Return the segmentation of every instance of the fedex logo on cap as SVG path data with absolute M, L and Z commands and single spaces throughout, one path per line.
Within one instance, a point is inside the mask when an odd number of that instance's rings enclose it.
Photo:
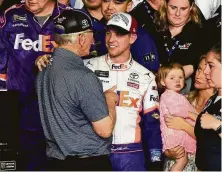
M 49 35 L 39 35 L 39 39 L 34 41 L 28 38 L 27 39 L 23 39 L 24 37 L 24 33 L 21 33 L 16 35 L 14 46 L 14 49 L 19 49 L 19 45 L 20 46 L 25 50 L 28 51 L 32 49 L 37 52 L 39 51 L 48 52 L 53 52 L 53 48 L 58 46 L 57 45 L 54 41 L 51 40 L 51 36 Z

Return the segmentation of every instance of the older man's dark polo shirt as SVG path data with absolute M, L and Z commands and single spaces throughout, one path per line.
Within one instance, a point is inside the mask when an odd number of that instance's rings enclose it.
M 37 86 L 40 109 L 41 121 L 42 123 L 47 144 L 47 156 L 53 158 L 62 160 L 69 156 L 89 157 L 90 156 L 108 155 L 110 152 L 111 138 L 105 139 L 98 136 L 93 130 L 91 123 L 102 119 L 108 115 L 108 111 L 105 98 L 100 80 L 95 76 L 93 72 L 84 66 L 82 59 L 72 52 L 58 47 L 53 54 L 53 64 L 40 73 L 37 80 Z

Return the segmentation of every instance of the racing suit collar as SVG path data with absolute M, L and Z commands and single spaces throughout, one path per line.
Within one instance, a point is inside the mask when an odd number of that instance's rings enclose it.
M 111 71 L 113 70 L 114 71 L 124 71 L 130 69 L 133 64 L 133 59 L 130 53 L 130 57 L 128 61 L 124 63 L 114 63 L 111 59 L 109 55 L 107 53 L 106 57 L 106 61 Z

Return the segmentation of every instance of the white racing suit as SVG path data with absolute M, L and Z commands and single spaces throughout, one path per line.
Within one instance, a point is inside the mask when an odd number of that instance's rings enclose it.
M 113 134 L 113 139 L 110 159 L 111 159 L 113 170 L 130 171 L 136 170 L 139 171 L 145 171 L 145 157 L 149 158 L 150 162 L 160 161 L 162 153 L 161 154 L 162 144 L 161 139 L 159 117 L 158 102 L 159 98 L 154 74 L 132 59 L 131 57 L 126 63 L 118 64 L 113 63 L 108 55 L 105 55 L 100 57 L 95 58 L 84 61 L 85 65 L 93 71 L 99 78 L 102 82 L 104 91 L 105 91 L 111 88 L 115 85 L 117 86 L 117 93 L 119 96 L 119 101 L 116 108 L 117 114 L 116 122 Z

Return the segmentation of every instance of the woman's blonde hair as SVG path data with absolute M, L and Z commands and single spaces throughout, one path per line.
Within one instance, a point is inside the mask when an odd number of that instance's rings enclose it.
M 192 104 L 196 99 L 199 95 L 199 90 L 195 88 L 195 90 L 191 91 L 187 96 L 188 101 Z M 219 49 L 218 49 L 214 47 L 208 52 L 214 52 L 217 56 L 218 54 L 218 56 L 222 54 L 220 52 L 219 54 Z M 206 58 L 207 54 L 205 54 L 201 56 L 199 62 L 200 65 L 200 62 Z M 217 89 L 213 90 L 216 91 L 216 90 Z
M 196 99 L 198 96 L 199 92 L 200 91 L 196 89 L 192 91 L 187 95 L 187 97 L 188 101 L 192 104 Z M 205 54 L 201 56 L 199 61 L 199 65 L 201 61 L 205 59 L 206 55 L 207 54 Z
M 173 69 L 181 69 L 183 72 L 185 78 L 185 73 L 182 65 L 178 63 L 169 63 L 171 64 L 161 66 L 157 73 L 156 81 L 157 83 L 158 89 L 160 93 L 160 94 L 164 92 L 165 88 L 161 83 L 161 81 L 163 81 L 167 76 L 169 72 Z
M 170 24 L 167 17 L 167 5 L 169 1 L 170 0 L 163 0 L 163 2 L 160 7 L 158 11 L 156 11 L 155 16 L 155 22 L 157 26 L 157 30 L 160 31 L 164 31 L 168 29 Z M 198 25 L 202 26 L 200 14 L 200 12 L 197 6 L 194 2 L 194 0 L 188 0 L 191 8 L 189 20 Z

